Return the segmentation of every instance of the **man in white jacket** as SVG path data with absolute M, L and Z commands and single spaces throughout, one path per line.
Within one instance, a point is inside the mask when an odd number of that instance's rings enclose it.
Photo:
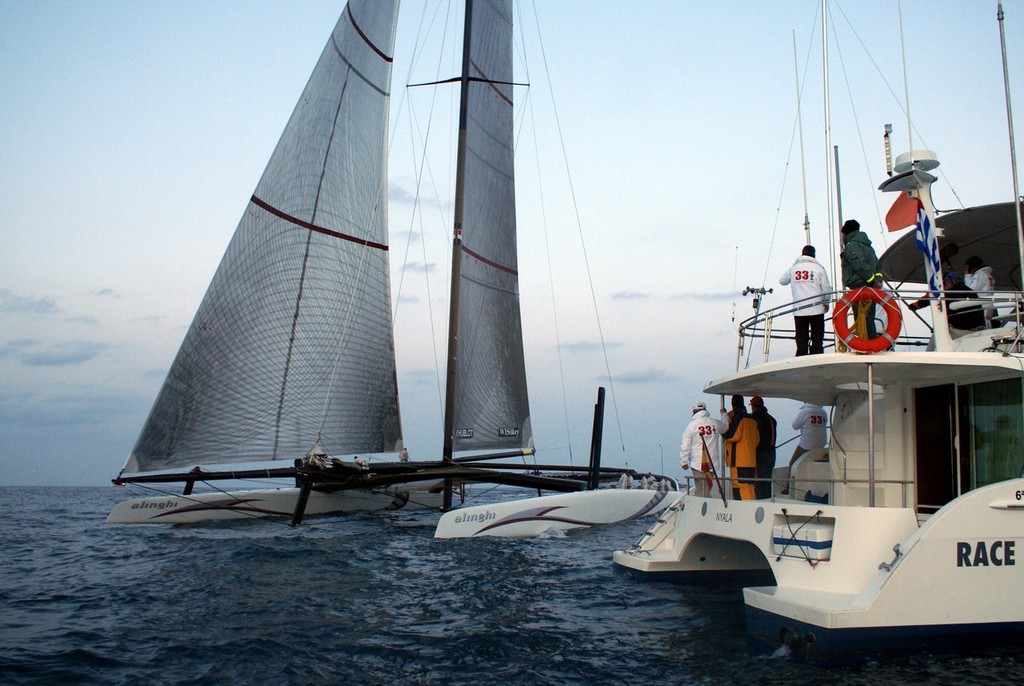
M 979 298 L 985 299 L 991 297 L 995 287 L 991 267 L 984 264 L 983 260 L 977 256 L 972 256 L 967 259 L 965 264 L 964 281 L 967 286 L 978 294 Z M 992 319 L 996 314 L 996 309 L 990 306 L 985 308 L 986 327 L 992 328 Z
M 692 418 L 685 430 L 682 439 L 680 453 L 680 463 L 686 477 L 693 477 L 694 483 L 691 487 L 691 493 L 707 497 L 710 493 L 707 482 L 709 476 L 705 474 L 703 464 L 703 447 L 705 444 L 716 473 L 721 474 L 721 464 L 719 448 L 719 436 L 727 426 L 719 420 L 711 418 L 703 402 L 697 402 L 692 409 Z
M 822 458 L 821 452 L 827 441 L 827 414 L 821 406 L 811 403 L 805 403 L 799 409 L 797 414 L 792 423 L 792 428 L 800 432 L 798 443 L 789 462 L 789 474 L 791 481 L 793 476 L 792 469 L 797 460 L 806 453 L 812 453 L 811 457 L 817 460 Z M 788 493 L 788 487 L 781 492 Z
M 826 270 L 815 258 L 815 247 L 808 245 L 803 248 L 802 254 L 791 267 L 785 271 L 778 281 L 783 285 L 790 285 L 794 304 L 794 315 L 796 350 L 796 356 L 823 353 L 824 325 L 824 314 L 828 311 L 829 305 L 828 293 L 832 290 Z

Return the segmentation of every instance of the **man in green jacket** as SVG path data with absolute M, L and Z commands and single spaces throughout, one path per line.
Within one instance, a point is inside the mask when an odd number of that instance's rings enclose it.
M 853 289 L 865 286 L 880 287 L 882 276 L 878 269 L 878 259 L 869 239 L 860 229 L 859 222 L 851 218 L 843 224 L 841 230 L 843 246 L 841 257 L 843 286 L 849 289 Z M 869 301 L 862 301 L 858 306 L 856 326 L 856 332 L 859 337 L 867 339 L 875 338 L 877 334 L 874 315 L 875 305 Z

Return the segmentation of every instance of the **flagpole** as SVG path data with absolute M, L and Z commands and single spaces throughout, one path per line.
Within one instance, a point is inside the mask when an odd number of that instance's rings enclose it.
M 700 434 L 700 438 L 702 443 L 703 456 L 706 456 L 719 491 L 723 501 L 724 507 L 728 508 L 728 503 L 719 477 L 713 461 L 708 450 L 704 436 Z
M 1008 71 L 1004 25 L 1004 14 L 1001 1 L 997 6 L 997 20 L 999 25 L 1007 116 L 1009 135 L 1013 195 L 1018 237 L 1023 233 L 1020 202 L 1012 112 Z M 1024 240 L 1017 240 L 1022 278 L 1024 278 Z

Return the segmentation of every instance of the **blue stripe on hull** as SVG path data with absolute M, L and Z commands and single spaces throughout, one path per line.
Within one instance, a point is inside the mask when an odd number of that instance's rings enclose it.
M 766 652 L 774 652 L 783 645 L 787 645 L 795 658 L 830 664 L 856 662 L 873 656 L 897 653 L 904 654 L 925 650 L 956 650 L 1007 643 L 1019 643 L 1024 637 L 1024 622 L 1010 622 L 828 629 L 801 622 L 746 605 L 746 620 L 748 637 L 753 647 Z
M 782 537 L 773 537 L 773 543 L 778 546 L 800 547 L 818 550 L 832 549 L 833 544 L 833 540 L 817 541 L 813 541 L 802 539 Z

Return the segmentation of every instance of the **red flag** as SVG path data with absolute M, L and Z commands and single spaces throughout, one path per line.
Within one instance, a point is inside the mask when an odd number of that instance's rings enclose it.
M 917 199 L 911 197 L 907 191 L 902 191 L 886 215 L 886 224 L 888 231 L 893 232 L 916 225 L 917 219 L 917 212 L 919 203 Z
M 704 474 L 709 492 L 713 485 L 712 475 L 713 467 L 709 452 L 702 436 L 702 453 L 701 470 Z

